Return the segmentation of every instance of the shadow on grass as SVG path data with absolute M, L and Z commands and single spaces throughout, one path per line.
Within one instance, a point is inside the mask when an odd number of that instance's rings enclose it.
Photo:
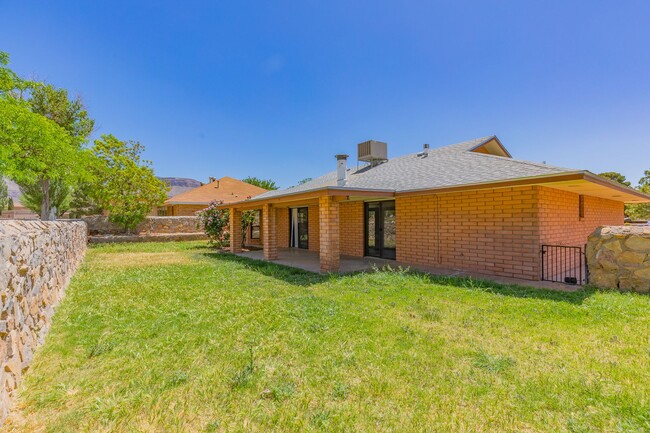
M 202 254 L 209 258 L 233 263 L 237 263 L 251 270 L 266 276 L 281 280 L 289 284 L 300 286 L 309 286 L 315 284 L 324 282 L 333 278 L 337 278 L 336 274 L 328 275 L 319 274 L 292 267 L 265 261 L 238 256 L 230 253 L 218 252 L 207 252 Z
M 581 304 L 599 290 L 588 287 L 573 291 L 562 291 L 518 285 L 506 285 L 487 280 L 481 280 L 468 277 L 442 276 L 419 271 L 386 267 L 345 274 L 346 277 L 353 277 L 365 274 L 380 273 L 409 276 L 422 280 L 429 284 L 442 285 L 472 290 L 515 298 L 545 300 L 575 304 Z M 336 274 L 324 275 L 270 262 L 243 257 L 227 253 L 212 252 L 202 254 L 209 258 L 241 264 L 248 269 L 266 276 L 281 280 L 290 284 L 304 287 L 343 277 Z
M 581 304 L 593 295 L 599 290 L 589 287 L 580 288 L 574 291 L 564 291 L 534 287 L 522 285 L 508 285 L 482 279 L 476 279 L 469 277 L 457 277 L 433 275 L 417 271 L 409 271 L 410 274 L 419 275 L 424 278 L 427 278 L 431 283 L 456 287 L 515 298 L 545 300 L 575 304 Z

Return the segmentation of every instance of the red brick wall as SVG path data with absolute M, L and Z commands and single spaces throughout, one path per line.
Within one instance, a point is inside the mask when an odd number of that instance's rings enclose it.
M 362 257 L 364 254 L 364 203 L 360 201 L 355 202 L 342 202 L 340 205 L 340 247 L 342 255 L 346 255 Z
M 289 208 L 277 208 L 276 211 L 276 239 L 278 248 L 288 248 L 289 244 Z
M 321 196 L 319 199 L 319 223 L 320 243 L 321 247 L 320 252 L 320 268 L 321 272 L 338 271 L 340 262 L 340 219 L 339 204 L 333 197 L 327 196 Z
M 204 205 L 173 205 L 168 207 L 168 216 L 195 216 L 195 213 L 208 207 Z
M 537 187 L 539 192 L 540 243 L 545 244 L 575 246 L 585 246 L 588 237 L 599 225 L 622 225 L 624 221 L 624 205 L 620 202 L 584 195 L 584 218 L 579 218 L 579 194 L 546 187 Z
M 308 207 L 308 249 L 311 251 L 319 251 L 320 240 L 319 239 L 319 209 L 318 205 L 312 205 Z
M 397 227 L 397 261 L 475 271 L 494 275 L 532 279 L 539 279 L 539 226 L 536 213 L 537 191 L 532 187 L 518 187 L 424 196 L 396 197 Z

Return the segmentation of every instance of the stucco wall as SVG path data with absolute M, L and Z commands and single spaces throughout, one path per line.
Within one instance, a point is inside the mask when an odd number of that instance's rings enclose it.
M 0 320 L 0 420 L 4 420 L 11 406 L 13 394 L 30 362 L 37 347 L 41 345 L 49 328 L 54 308 L 62 297 L 70 278 L 81 262 L 85 254 L 87 241 L 86 224 L 80 221 L 50 222 L 9 220 L 0 222 L 0 302 L 2 309 Z
M 144 221 L 137 226 L 133 233 L 136 234 L 162 234 L 185 233 L 203 233 L 203 229 L 199 226 L 197 217 L 193 216 L 166 217 L 148 216 Z M 126 232 L 123 228 L 116 224 L 109 222 L 107 216 L 100 215 L 94 216 L 83 217 L 83 221 L 87 223 L 88 227 L 88 231 L 90 235 L 116 235 L 125 234 Z
M 587 247 L 587 263 L 589 271 L 589 283 L 598 287 L 609 289 L 629 290 L 641 292 L 650 292 L 650 226 L 607 226 L 599 228 L 589 236 Z

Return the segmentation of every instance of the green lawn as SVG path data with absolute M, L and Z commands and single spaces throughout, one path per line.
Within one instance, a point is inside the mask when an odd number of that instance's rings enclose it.
M 201 243 L 101 245 L 90 249 L 55 316 L 46 344 L 39 350 L 21 388 L 19 402 L 4 431 L 37 432 L 270 432 L 324 431 L 557 432 L 650 431 L 650 297 L 638 295 L 587 291 L 563 293 L 401 272 L 380 272 L 342 276 L 321 276 L 279 266 L 213 253 Z

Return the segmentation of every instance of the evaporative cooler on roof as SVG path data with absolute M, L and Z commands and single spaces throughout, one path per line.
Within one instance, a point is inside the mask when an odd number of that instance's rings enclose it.
M 358 144 L 358 160 L 361 161 L 368 162 L 373 166 L 379 163 L 387 160 L 387 143 L 373 140 L 369 140 Z

